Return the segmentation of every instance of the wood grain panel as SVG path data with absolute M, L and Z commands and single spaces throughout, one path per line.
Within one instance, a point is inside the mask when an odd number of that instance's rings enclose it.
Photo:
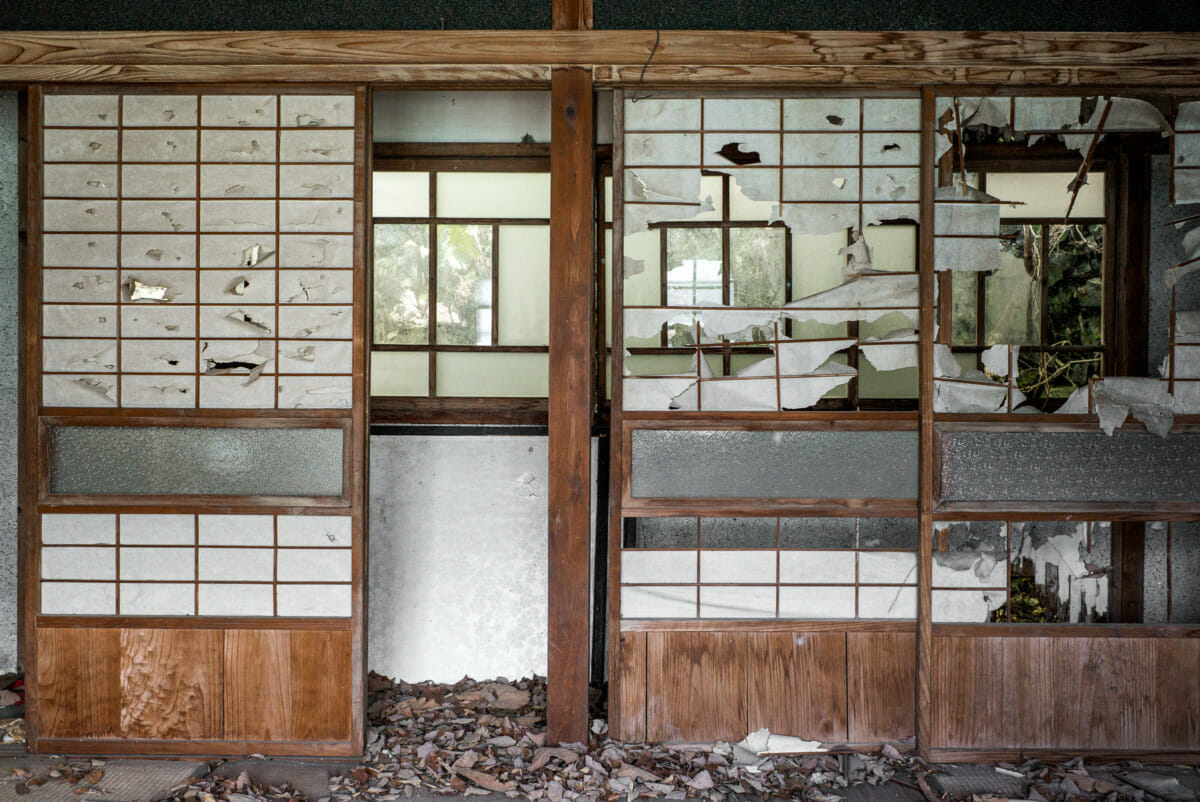
M 426 31 L 78 32 L 6 32 L 0 43 L 0 63 L 11 65 L 195 65 L 202 64 L 247 65 L 293 64 L 303 66 L 347 64 L 642 64 L 653 50 L 655 65 L 867 65 L 879 68 L 900 65 L 928 66 L 1140 67 L 1153 66 L 1187 68 L 1195 65 L 1197 35 L 1188 33 L 954 32 L 794 31 L 529 31 Z
M 610 698 L 610 705 L 614 710 L 610 717 L 617 723 L 613 737 L 619 740 L 640 742 L 645 740 L 646 733 L 647 653 L 647 635 L 642 632 L 622 632 L 619 637 L 616 671 L 615 696 Z
M 1167 705 L 1159 703 L 1156 739 L 1155 744 L 1162 749 L 1186 749 L 1195 750 L 1200 747 L 1200 686 L 1200 641 L 1192 639 L 1162 640 L 1155 644 L 1156 656 L 1155 675 L 1145 679 L 1158 689 L 1170 689 Z
M 326 741 L 349 740 L 351 732 L 351 713 L 352 633 L 348 631 L 292 631 L 291 636 L 291 694 L 292 740 Z
M 825 742 L 846 741 L 847 735 L 846 634 L 831 632 L 753 632 L 747 634 L 747 697 L 748 732 L 766 727 L 773 732 L 790 734 Z
M 1004 708 L 1005 669 L 1004 662 L 1004 638 L 975 638 L 971 639 L 935 639 L 933 677 L 935 746 L 958 748 L 995 748 L 1015 745 L 1008 712 Z
M 746 694 L 746 636 L 736 633 L 663 632 L 647 634 L 647 739 L 659 742 L 741 740 L 747 731 Z
M 1154 686 L 1152 680 L 1156 674 L 1152 642 L 1138 639 L 1056 639 L 1050 648 L 1054 687 L 1054 729 L 1052 738 L 1055 748 L 1080 748 L 1101 749 L 1144 748 L 1153 742 L 1157 706 L 1171 704 L 1163 689 Z
M 1053 701 L 1055 689 L 1051 671 L 1051 653 L 1053 638 L 994 638 L 989 641 L 1001 641 L 1002 667 L 1002 707 L 1004 711 L 1005 737 L 997 739 L 1015 747 L 1028 748 L 1053 748 Z
M 224 697 L 224 733 L 227 740 L 289 740 L 292 732 L 292 715 L 291 638 L 295 633 L 283 630 L 227 630 L 224 637 L 224 674 L 227 678 Z
M 121 693 L 120 725 L 122 737 L 153 739 L 214 739 L 222 737 L 223 649 L 223 632 L 216 630 L 149 629 L 120 629 L 120 671 Z
M 39 736 L 47 738 L 88 738 L 117 737 L 120 725 L 120 632 L 116 630 L 94 629 L 37 630 L 37 684 L 33 691 L 38 699 Z
M 914 734 L 916 723 L 916 634 L 902 633 L 851 632 L 847 634 L 847 679 L 848 741 L 855 743 L 869 743 L 898 740 Z

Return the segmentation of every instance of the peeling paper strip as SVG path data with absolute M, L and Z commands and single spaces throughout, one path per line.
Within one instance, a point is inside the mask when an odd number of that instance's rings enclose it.
M 787 340 L 778 342 L 775 347 L 778 358 L 768 358 L 755 363 L 739 371 L 736 375 L 740 377 L 776 376 L 776 363 L 778 359 L 778 376 L 806 376 L 815 372 L 823 366 L 834 353 L 853 346 L 857 341 L 852 338 L 827 340 Z
M 680 221 L 692 219 L 702 214 L 714 211 L 712 199 L 710 195 L 699 203 L 693 204 L 646 203 L 642 204 L 629 203 L 623 205 L 624 225 L 624 232 L 626 236 L 649 230 L 649 223 Z
M 625 170 L 625 200 L 644 201 L 659 203 L 700 203 L 701 172 L 697 169 L 676 169 L 633 168 Z
M 644 339 L 657 336 L 660 332 L 663 325 L 684 324 L 689 326 L 694 325 L 694 312 L 662 307 L 655 308 L 628 308 L 624 309 L 623 328 L 624 338 Z
M 1110 377 L 1093 383 L 1092 394 L 1101 429 L 1110 436 L 1123 424 L 1130 413 L 1153 433 L 1165 438 L 1173 425 L 1174 398 L 1167 390 L 1167 384 L 1159 379 L 1130 377 Z
M 879 308 L 907 309 L 919 307 L 918 273 L 883 273 L 875 275 L 856 277 L 836 287 L 801 298 L 784 305 L 784 313 L 793 318 L 788 310 Z
M 774 377 L 766 378 L 722 378 L 700 383 L 699 403 L 698 408 L 707 411 L 775 411 L 779 409 L 779 388 Z
M 751 328 L 770 328 L 781 319 L 781 313 L 777 310 L 743 309 L 727 307 L 701 309 L 696 314 L 704 332 L 713 338 L 741 333 Z
M 882 340 L 875 343 L 859 345 L 859 351 L 876 370 L 880 372 L 918 367 L 919 348 L 916 343 L 905 341 L 898 341 Z
M 130 301 L 146 300 L 161 301 L 165 301 L 169 300 L 166 296 L 168 289 L 166 286 L 155 286 L 147 285 L 133 278 L 129 278 L 126 282 L 126 286 L 130 294 Z
M 845 366 L 835 366 L 845 372 L 830 372 L 824 375 L 817 375 L 806 377 L 780 379 L 780 392 L 781 404 L 784 409 L 806 409 L 813 406 L 832 390 L 845 384 L 857 375 L 856 371 Z
M 916 326 L 919 322 L 919 310 L 913 307 L 885 307 L 881 308 L 852 308 L 825 310 L 803 309 L 783 309 L 783 316 L 792 320 L 833 325 L 855 321 L 873 323 L 889 315 L 896 314 L 905 317 L 910 325 Z
M 838 204 L 782 203 L 773 208 L 769 223 L 781 221 L 795 234 L 827 234 L 858 226 L 858 204 Z
M 1019 354 L 1020 346 L 1002 344 L 989 347 L 981 353 L 981 361 L 985 371 L 1003 379 L 1017 372 L 1017 362 Z
M 1004 385 L 990 385 L 974 382 L 963 382 L 946 379 L 934 379 L 934 411 L 948 413 L 993 413 L 1007 408 L 1008 388 Z
M 1082 622 L 1085 614 L 1102 615 L 1108 611 L 1108 579 L 1106 575 L 1096 576 L 1087 564 L 1093 557 L 1087 549 L 1087 525 L 1081 522 L 1076 525 L 1074 535 L 1054 534 L 1048 537 L 1039 534 L 1035 528 L 1015 523 L 1012 528 L 1012 541 L 1017 545 L 1011 557 L 1013 564 L 1032 562 L 1034 569 L 1034 583 L 1040 588 L 1047 589 L 1048 567 L 1053 565 L 1056 570 L 1059 602 L 1069 609 L 1069 622 Z
M 950 347 L 940 343 L 935 343 L 933 347 L 933 366 L 935 378 L 956 378 L 962 375 L 962 368 L 960 364 L 955 358 Z
M 1001 243 L 998 238 L 956 237 L 945 237 L 939 236 L 934 239 L 934 270 L 939 271 L 953 270 L 963 272 L 991 272 L 1001 268 Z
M 622 408 L 628 411 L 664 411 L 670 409 L 672 400 L 686 391 L 698 381 L 697 377 L 627 377 L 622 382 Z
M 1055 414 L 1090 414 L 1090 391 L 1088 385 L 1084 385 L 1074 389 L 1066 401 L 1060 408 L 1056 410 Z
M 1000 212 L 998 204 L 948 203 L 936 203 L 935 208 L 935 235 L 942 236 L 952 234 L 1000 237 Z

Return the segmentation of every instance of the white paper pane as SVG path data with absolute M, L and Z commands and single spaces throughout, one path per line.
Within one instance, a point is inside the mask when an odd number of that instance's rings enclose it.
M 278 616 L 314 617 L 350 617 L 352 613 L 351 608 L 351 587 L 347 585 L 280 585 L 276 587 Z
M 774 583 L 776 578 L 776 550 L 755 551 L 725 550 L 703 550 L 700 554 L 700 581 L 707 583 Z
M 195 585 L 174 583 L 120 583 L 120 615 L 145 615 L 178 616 L 193 615 L 195 611 Z
M 424 172 L 390 172 L 374 171 L 372 178 L 372 217 L 429 217 L 429 174 Z
M 121 514 L 120 519 L 122 544 L 171 545 L 190 545 L 195 543 L 195 516 L 183 514 Z
M 648 587 L 626 586 L 621 588 L 621 616 L 625 619 L 654 618 L 695 618 L 697 613 L 697 589 L 693 587 Z
M 780 582 L 787 583 L 828 584 L 842 584 L 855 582 L 855 551 L 819 551 L 815 550 L 793 551 L 780 551 Z
M 1005 590 L 932 590 L 932 620 L 936 623 L 984 623 L 988 621 L 992 612 L 1005 604 L 1007 600 Z
M 120 552 L 120 579 L 125 580 L 193 580 L 195 576 L 195 550 L 190 547 L 121 547 Z
M 700 618 L 774 618 L 776 609 L 776 587 L 740 587 L 732 586 L 707 587 L 701 586 L 700 591 Z
M 859 587 L 859 608 L 858 617 L 862 619 L 912 619 L 916 618 L 917 596 L 917 588 L 910 586 L 900 587 Z
M 46 579 L 88 579 L 111 580 L 116 578 L 116 549 L 109 547 L 46 546 L 41 549 L 41 578 Z
M 209 584 L 201 583 L 198 588 L 199 598 L 199 614 L 213 616 L 271 616 L 274 612 L 274 599 L 273 586 L 269 584 Z
M 116 542 L 116 520 L 113 514 L 69 514 L 43 513 L 41 520 L 41 542 L 48 544 L 80 544 L 84 543 L 111 544 Z
M 1075 177 L 1074 173 L 989 173 L 987 175 L 987 192 L 994 197 L 1011 202 L 1019 202 L 1024 205 L 1013 207 L 1005 204 L 999 207 L 1001 219 L 1050 218 L 1061 221 L 1070 201 L 1069 185 Z M 1071 218 L 1104 217 L 1105 176 L 1102 171 L 1089 172 L 1086 184 L 1081 188 L 1071 213 Z
M 621 583 L 695 583 L 697 579 L 697 556 L 695 551 L 646 550 L 623 550 L 621 557 Z
M 437 177 L 437 215 L 443 217 L 468 218 L 550 218 L 550 173 L 440 173 Z
M 305 515 L 281 515 L 277 517 L 278 541 L 279 546 L 300 546 L 319 547 L 350 546 L 352 539 L 352 519 L 347 516 Z
M 274 576 L 274 549 L 224 548 L 201 548 L 199 555 L 199 579 L 204 580 L 233 581 L 271 581 Z
M 858 579 L 860 583 L 869 584 L 917 584 L 917 574 L 916 553 L 907 552 L 866 551 L 859 554 L 859 568 Z
M 855 588 L 851 586 L 831 586 L 827 587 L 779 587 L 779 618 L 784 619 L 790 618 L 814 620 L 829 619 L 853 619 L 855 615 Z
M 444 352 L 437 354 L 437 395 L 444 396 L 545 397 L 548 393 L 548 353 L 470 353 Z
M 351 553 L 350 549 L 325 549 L 280 549 L 277 553 L 277 577 L 280 582 L 306 581 L 315 582 L 340 581 L 348 582 L 352 579 Z
M 116 611 L 116 583 L 44 582 L 41 585 L 41 613 L 49 615 L 113 615 Z
M 500 230 L 499 249 L 499 344 L 504 345 L 547 345 L 549 333 L 549 311 L 550 235 L 548 226 L 502 226 Z
M 372 351 L 371 356 L 371 382 L 370 395 L 375 396 L 428 396 L 428 375 L 429 355 L 424 352 L 398 352 Z
M 274 543 L 274 521 L 271 515 L 200 515 L 198 521 L 200 545 L 262 545 L 269 546 Z

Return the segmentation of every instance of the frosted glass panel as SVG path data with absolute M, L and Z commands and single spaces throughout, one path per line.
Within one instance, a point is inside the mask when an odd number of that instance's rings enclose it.
M 373 342 L 377 344 L 426 344 L 429 339 L 429 227 L 424 224 L 381 224 L 374 227 Z
M 743 431 L 639 429 L 632 432 L 632 496 L 644 498 L 915 498 L 917 487 L 917 432 L 908 431 L 817 432 L 813 431 Z
M 550 91 L 477 90 L 427 91 L 409 91 L 374 92 L 372 110 L 375 142 L 519 142 L 527 136 L 538 142 L 548 142 L 550 138 Z
M 54 494 L 101 495 L 214 495 L 342 496 L 343 432 L 340 428 L 235 428 L 206 427 L 74 426 L 51 426 L 48 431 L 49 491 Z
M 428 396 L 428 378 L 429 356 L 426 352 L 386 351 L 374 351 L 371 355 L 371 383 L 370 394 L 374 396 Z
M 437 177 L 437 213 L 439 217 L 464 218 L 550 218 L 550 177 L 548 173 L 440 173 Z
M 1110 437 L 1098 430 L 1093 432 L 943 432 L 941 439 L 941 501 L 1096 501 L 1119 502 L 1194 501 L 1196 497 L 1196 476 L 1200 469 L 1200 434 L 1174 432 L 1164 439 L 1147 433 L 1117 431 Z
M 1075 177 L 1075 173 L 996 173 L 988 172 L 986 177 L 988 194 L 1005 201 L 1022 202 L 1022 206 L 1012 207 L 1005 205 L 1000 206 L 1000 217 L 1014 219 L 1045 218 L 1062 219 L 1070 202 L 1070 192 L 1067 187 Z M 1071 218 L 1104 217 L 1105 175 L 1101 172 L 1090 172 L 1072 208 Z
M 499 244 L 499 344 L 504 345 L 547 345 L 549 325 L 549 247 L 550 239 L 548 226 L 501 226 Z
M 445 352 L 437 354 L 437 383 L 439 396 L 528 397 L 546 397 L 548 393 L 548 355 L 540 353 L 471 353 Z
M 372 217 L 429 217 L 429 174 L 422 172 L 373 172 Z

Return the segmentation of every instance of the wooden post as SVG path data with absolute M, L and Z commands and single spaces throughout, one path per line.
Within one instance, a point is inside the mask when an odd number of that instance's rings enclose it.
M 936 185 L 934 124 L 935 120 L 935 93 L 930 87 L 922 89 L 922 112 L 919 281 L 920 293 L 919 331 L 920 352 L 919 357 L 919 495 L 918 504 L 919 538 L 917 652 L 917 690 L 916 711 L 918 752 L 928 760 L 931 748 L 932 702 L 931 672 L 933 643 L 931 617 L 932 585 L 931 576 L 934 497 L 933 410 L 934 294 L 934 200 Z
M 549 644 L 547 718 L 549 742 L 586 742 L 588 728 L 589 596 L 591 386 L 592 370 L 593 172 L 593 94 L 591 70 L 572 66 L 552 71 L 550 336 L 549 341 L 549 530 Z

